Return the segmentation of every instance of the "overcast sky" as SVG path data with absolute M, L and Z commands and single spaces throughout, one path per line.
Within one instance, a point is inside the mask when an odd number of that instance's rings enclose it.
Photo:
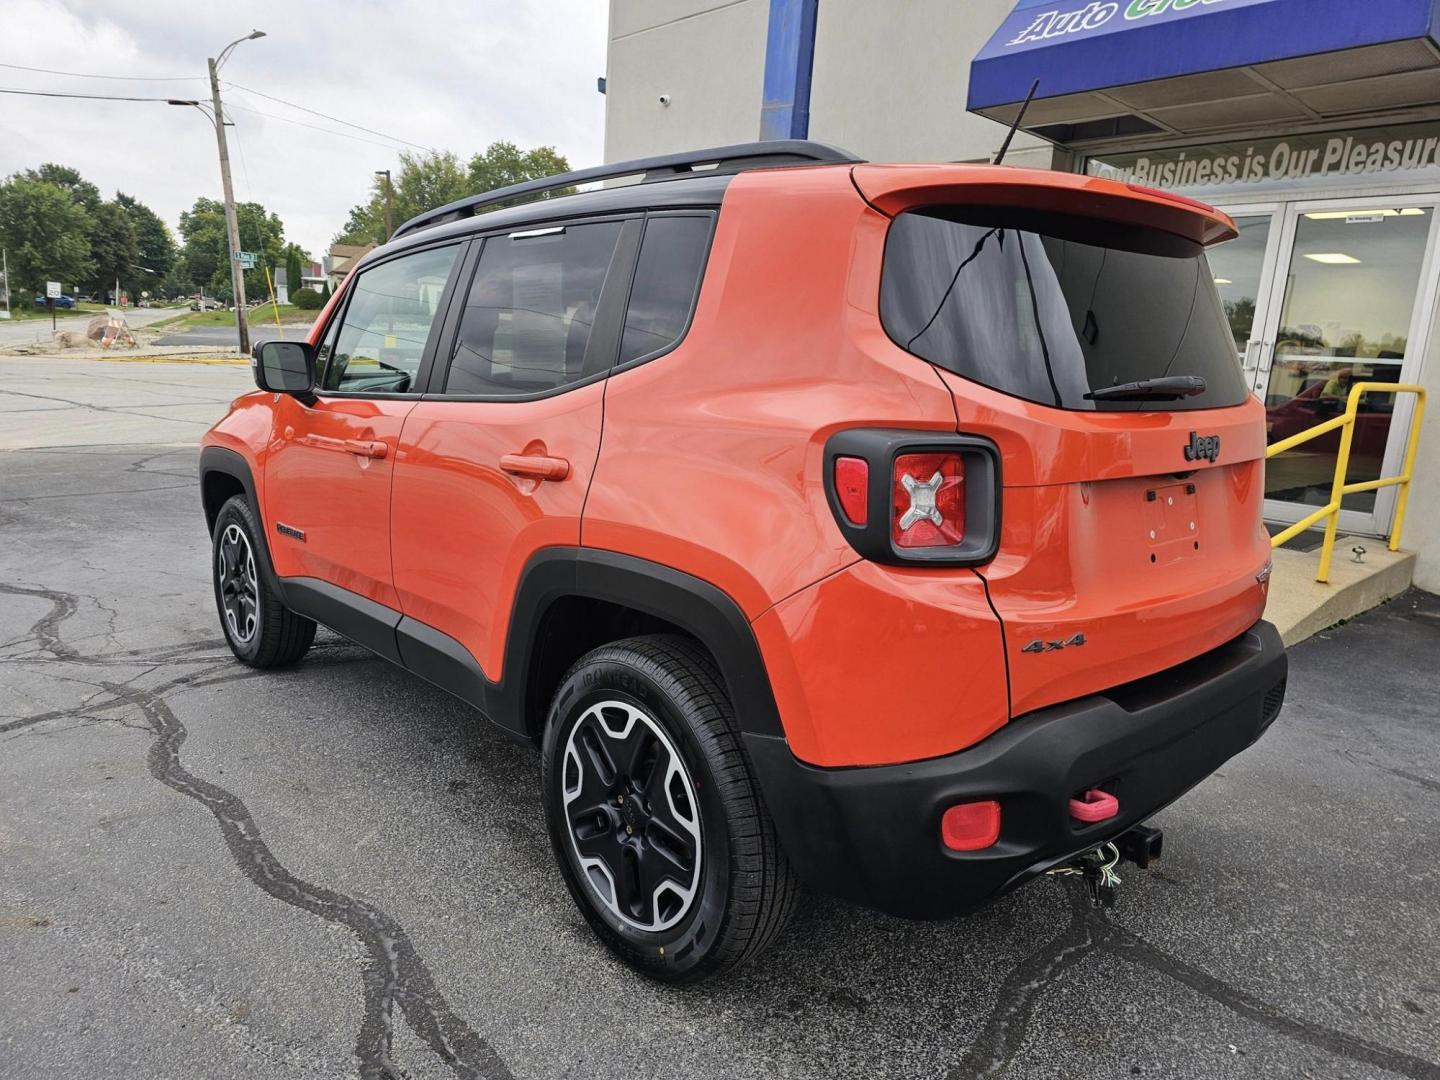
M 0 64 L 119 76 L 186 77 L 178 82 L 85 79 L 0 67 L 0 87 L 139 96 L 207 98 L 206 58 L 256 27 L 268 36 L 236 46 L 221 78 L 385 134 L 374 136 L 248 93 L 222 87 L 230 120 L 232 169 L 237 199 L 258 201 L 283 218 L 286 235 L 319 258 L 353 206 L 364 199 L 374 171 L 394 165 L 406 139 L 423 147 L 452 150 L 464 160 L 497 139 L 525 146 L 554 145 L 576 168 L 601 163 L 605 99 L 595 88 L 605 69 L 607 0 L 375 0 L 200 3 L 190 0 L 97 3 L 86 0 L 5 0 L 0 6 Z M 119 189 L 150 205 L 172 226 L 198 196 L 221 197 L 214 131 L 196 110 L 158 103 L 69 100 L 0 94 L 0 177 L 50 160 L 75 167 L 109 198 Z

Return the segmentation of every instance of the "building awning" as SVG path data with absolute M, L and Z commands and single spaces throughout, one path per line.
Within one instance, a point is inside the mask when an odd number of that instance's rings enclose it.
M 1192 135 L 1285 124 L 1341 122 L 1373 117 L 1431 117 L 1440 101 L 1440 43 L 1433 0 L 1021 0 L 971 65 L 968 108 L 1009 125 L 1036 78 L 1040 86 L 1023 122 L 1023 129 L 1062 144 L 1169 134 Z

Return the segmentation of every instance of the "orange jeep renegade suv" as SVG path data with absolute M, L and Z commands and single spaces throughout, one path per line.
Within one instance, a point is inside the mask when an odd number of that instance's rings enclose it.
M 600 939 L 636 968 L 671 982 L 697 979 L 753 958 L 782 929 L 801 882 L 887 913 L 930 919 L 970 910 L 1049 870 L 1075 866 L 1097 879 L 1100 849 L 1152 857 L 1159 835 L 1140 824 L 1261 736 L 1282 706 L 1287 656 L 1264 611 L 1271 551 L 1262 522 L 1265 410 L 1248 392 L 1204 250 L 1236 235 L 1223 213 L 1175 195 L 1078 175 L 971 165 L 870 165 L 823 144 L 773 141 L 596 168 L 467 198 L 410 221 L 357 265 L 304 342 L 268 342 L 255 349 L 257 383 L 205 437 L 200 468 L 221 625 L 237 658 L 257 668 L 296 663 L 321 622 L 475 706 L 510 735 L 539 745 L 550 836 L 566 885 Z M 558 189 L 627 176 L 642 182 L 570 194 Z

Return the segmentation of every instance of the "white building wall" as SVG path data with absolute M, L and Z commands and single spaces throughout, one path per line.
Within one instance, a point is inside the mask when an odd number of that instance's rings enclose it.
M 820 0 L 811 99 L 810 138 L 838 145 L 874 161 L 979 160 L 991 158 L 1004 138 L 1005 127 L 965 111 L 970 61 L 1005 18 L 1013 0 L 906 0 L 902 3 L 877 3 L 873 0 Z M 608 162 L 759 138 L 769 0 L 610 0 L 605 156 Z M 1010 163 L 1051 167 L 1053 151 L 1042 141 L 1020 133 L 1011 147 Z
M 1402 549 L 1418 553 L 1414 583 L 1427 591 L 1440 592 L 1440 305 L 1437 305 L 1437 319 L 1431 330 L 1425 365 L 1419 382 L 1428 392 L 1428 414 L 1423 423 L 1409 504 L 1401 536 Z M 1342 551 L 1337 557 L 1345 557 Z
M 769 0 L 611 0 L 606 93 L 605 157 L 607 162 L 757 140 L 759 131 Z M 670 98 L 669 105 L 660 103 L 662 94 Z
M 988 161 L 1000 147 L 1006 127 L 966 111 L 969 65 L 1014 6 L 1014 0 L 906 0 L 902 3 L 876 3 L 871 0 L 819 0 L 809 137 L 839 145 L 873 161 Z M 1050 145 L 1032 136 L 1017 133 L 1006 163 L 1048 168 L 1053 164 Z

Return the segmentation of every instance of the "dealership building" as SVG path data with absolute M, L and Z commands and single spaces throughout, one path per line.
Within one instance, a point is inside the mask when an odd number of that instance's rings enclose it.
M 1351 382 L 1412 382 L 1440 394 L 1440 235 L 1440 4 L 1428 0 L 1017 0 L 610 0 L 605 149 L 608 161 L 763 139 L 806 138 L 834 144 L 872 161 L 991 161 L 1033 88 L 1006 164 L 1071 171 L 1165 188 L 1218 205 L 1235 219 L 1241 236 L 1211 252 L 1211 266 L 1234 331 L 1238 361 L 1267 409 L 1272 443 L 1338 414 Z M 1370 392 L 1361 400 L 1348 479 L 1361 482 L 1400 473 L 1416 408 L 1414 395 Z M 1440 409 L 1433 409 L 1422 436 L 1402 541 L 1419 555 L 1415 583 L 1440 592 Z M 1267 516 L 1277 524 L 1297 521 L 1328 500 L 1338 446 L 1338 433 L 1272 459 L 1267 470 Z M 1387 536 L 1395 518 L 1396 488 L 1347 495 L 1341 517 L 1342 533 Z

